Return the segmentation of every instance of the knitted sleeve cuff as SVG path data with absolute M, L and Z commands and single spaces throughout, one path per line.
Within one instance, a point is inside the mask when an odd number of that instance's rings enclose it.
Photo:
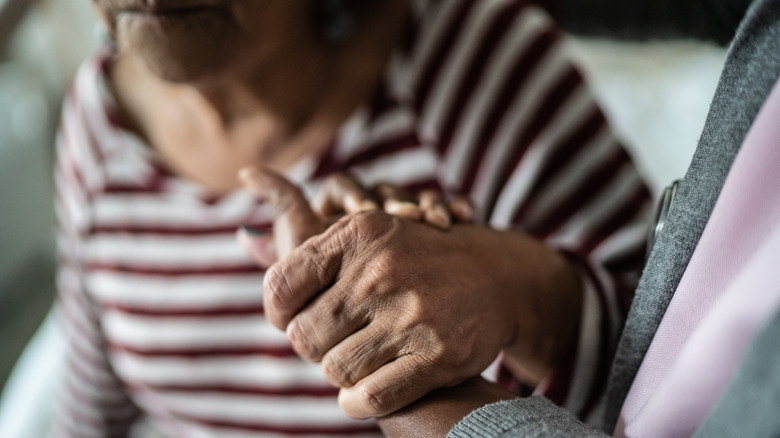
M 569 437 L 602 438 L 609 436 L 601 432 L 586 426 L 567 411 L 557 406 L 545 398 L 536 396 L 526 398 L 499 402 L 487 405 L 469 414 L 450 431 L 448 438 L 460 438 L 525 437 L 532 438 L 536 437 L 557 438 Z

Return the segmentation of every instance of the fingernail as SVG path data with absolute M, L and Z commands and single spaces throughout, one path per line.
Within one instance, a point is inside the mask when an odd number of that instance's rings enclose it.
M 345 209 L 348 213 L 351 212 L 357 212 L 361 211 L 361 203 L 360 199 L 357 195 L 351 194 L 346 197 L 345 202 Z
M 436 206 L 433 210 L 428 210 L 426 213 L 426 221 L 430 223 L 443 229 L 448 229 L 451 224 L 451 219 L 449 214 L 440 207 Z
M 257 228 L 253 228 L 246 226 L 242 226 L 239 228 L 239 232 L 243 232 L 251 236 L 255 236 L 256 237 L 261 236 L 265 236 L 269 235 L 270 231 L 270 230 L 259 229 Z
M 345 203 L 346 211 L 349 213 L 358 213 L 366 211 L 377 210 L 379 207 L 374 201 L 370 200 L 361 200 L 361 197 L 356 195 L 351 195 L 346 198 Z
M 378 205 L 373 201 L 371 200 L 364 200 L 360 205 L 359 211 L 370 211 L 379 209 Z
M 415 220 L 420 220 L 421 216 L 420 211 L 416 204 L 408 202 L 403 202 L 391 199 L 386 201 L 384 206 L 385 212 L 392 215 L 399 216 Z

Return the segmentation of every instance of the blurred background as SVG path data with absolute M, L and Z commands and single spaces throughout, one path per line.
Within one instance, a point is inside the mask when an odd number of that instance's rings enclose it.
M 0 387 L 4 391 L 0 403 L 0 438 L 44 437 L 52 371 L 56 366 L 60 342 L 51 320 L 46 318 L 53 299 L 54 248 L 51 165 L 60 102 L 79 64 L 99 43 L 93 32 L 94 20 L 88 0 L 0 0 Z M 704 43 L 679 41 L 630 44 L 574 38 L 571 43 L 572 53 L 581 65 L 613 125 L 628 146 L 657 193 L 672 180 L 684 174 L 701 130 L 726 51 Z

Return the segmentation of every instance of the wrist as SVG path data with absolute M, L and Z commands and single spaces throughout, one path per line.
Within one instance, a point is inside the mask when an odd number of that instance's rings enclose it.
M 582 301 L 582 286 L 578 275 L 573 265 L 567 257 L 545 246 L 540 242 L 534 240 L 534 245 L 527 245 L 526 249 L 531 248 L 530 261 L 514 269 L 518 276 L 529 276 L 531 277 L 514 281 L 526 290 L 515 289 L 516 296 L 527 295 L 516 302 L 512 337 L 503 350 L 509 367 L 521 381 L 534 386 L 554 371 L 569 358 L 576 347 L 580 325 Z
M 514 394 L 505 390 L 496 384 L 490 383 L 480 377 L 475 377 L 453 387 L 435 390 L 416 402 L 390 415 L 379 419 L 379 424 L 385 436 L 392 438 L 411 437 L 417 438 L 446 436 L 453 427 L 474 410 L 495 402 L 519 398 Z

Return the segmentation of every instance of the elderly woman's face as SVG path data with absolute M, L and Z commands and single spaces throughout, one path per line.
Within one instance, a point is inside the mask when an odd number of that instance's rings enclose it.
M 279 48 L 292 29 L 299 34 L 308 32 L 307 0 L 92 0 L 109 29 L 116 39 L 121 51 L 132 53 L 141 57 L 152 72 L 166 80 L 187 82 L 203 80 L 232 69 L 241 68 L 241 64 L 248 59 L 260 60 Z

